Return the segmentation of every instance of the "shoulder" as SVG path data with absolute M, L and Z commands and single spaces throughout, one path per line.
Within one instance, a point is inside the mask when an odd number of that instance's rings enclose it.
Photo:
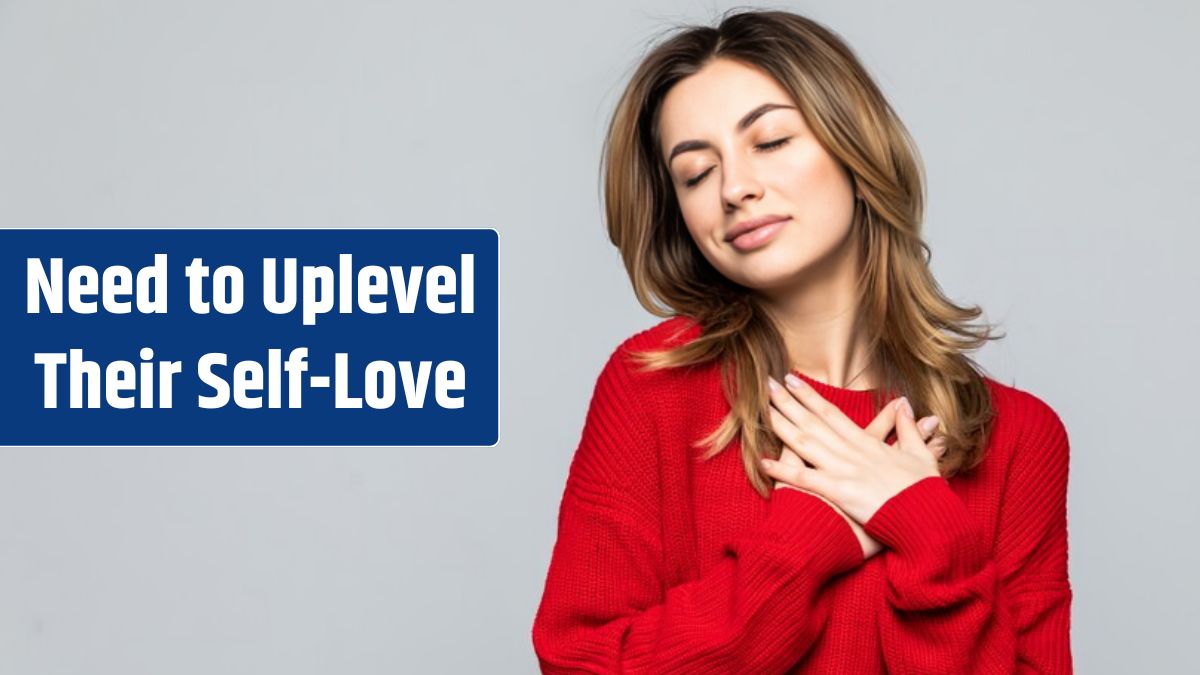
M 698 394 L 711 376 L 712 367 L 703 366 L 655 368 L 645 367 L 636 356 L 641 353 L 661 351 L 688 344 L 700 335 L 701 327 L 695 320 L 684 316 L 674 316 L 629 336 L 613 349 L 599 377 L 597 388 L 659 404 L 685 392 Z
M 1031 392 L 999 382 L 989 376 L 983 379 L 988 387 L 997 417 L 1003 417 L 1009 420 L 1022 423 L 1022 426 L 1031 426 L 1046 430 L 1064 427 L 1061 417 L 1046 401 Z
M 634 355 L 639 352 L 670 348 L 695 330 L 693 323 L 682 317 L 673 317 L 630 335 L 613 348 L 596 381 L 586 417 L 584 432 L 570 472 L 579 479 L 626 487 L 640 483 L 642 477 L 659 475 L 652 467 L 656 464 L 662 436 L 671 437 L 675 418 L 665 406 L 674 390 L 686 390 L 676 369 L 668 368 L 653 370 L 644 369 Z
M 614 369 L 628 373 L 641 370 L 639 363 L 635 358 L 636 353 L 665 350 L 683 345 L 698 337 L 700 330 L 700 325 L 692 319 L 682 316 L 676 316 L 661 321 L 653 326 L 637 332 L 626 338 L 612 350 L 605 368 L 605 375 Z
M 993 441 L 1012 445 L 1015 462 L 1027 461 L 1043 465 L 1047 462 L 1059 462 L 1065 465 L 1069 452 L 1069 442 L 1066 428 L 1058 412 L 1040 397 L 1028 391 L 984 377 L 992 399 L 994 418 L 992 433 Z
M 685 344 L 698 337 L 700 330 L 700 324 L 693 319 L 683 316 L 675 316 L 661 321 L 655 325 L 631 335 L 620 344 L 617 351 L 632 351 L 665 349 Z

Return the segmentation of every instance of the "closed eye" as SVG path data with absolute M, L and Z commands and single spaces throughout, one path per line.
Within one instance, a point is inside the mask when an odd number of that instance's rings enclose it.
M 787 144 L 791 137 L 785 137 L 772 141 L 757 145 L 756 148 L 763 151 L 771 151 Z
M 763 152 L 770 152 L 778 149 L 786 145 L 791 139 L 791 137 L 785 137 L 776 140 L 756 145 L 756 149 Z M 713 167 L 711 167 L 698 175 L 685 181 L 685 186 L 689 188 L 693 187 L 703 180 L 712 170 Z
M 690 179 L 685 182 L 686 187 L 692 187 L 696 185 L 713 170 L 711 166 L 710 168 L 706 170 L 700 174 Z

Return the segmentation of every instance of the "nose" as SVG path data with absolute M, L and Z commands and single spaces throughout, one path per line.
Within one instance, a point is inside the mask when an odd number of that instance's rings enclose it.
M 750 162 L 739 159 L 728 160 L 722 167 L 722 198 L 728 211 L 734 211 L 746 202 L 761 198 L 763 191 L 761 183 L 757 180 Z

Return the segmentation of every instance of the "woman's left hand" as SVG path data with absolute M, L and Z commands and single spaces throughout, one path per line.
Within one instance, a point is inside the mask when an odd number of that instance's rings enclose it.
M 940 476 L 937 466 L 938 454 L 944 448 L 926 444 L 923 438 L 929 436 L 918 429 L 911 406 L 903 397 L 887 404 L 897 407 L 896 421 L 897 443 L 890 445 L 863 429 L 806 383 L 790 374 L 785 388 L 769 377 L 771 426 L 787 450 L 795 453 L 814 468 L 784 467 L 778 461 L 766 472 L 774 478 L 817 493 L 833 502 L 857 522 L 865 524 L 884 503 L 906 488 L 927 477 Z

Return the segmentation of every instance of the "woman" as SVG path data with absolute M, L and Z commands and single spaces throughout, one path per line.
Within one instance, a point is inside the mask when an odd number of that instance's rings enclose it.
M 562 497 L 558 534 L 532 636 L 544 672 L 949 673 L 1071 672 L 1066 503 L 1069 441 L 1056 413 L 1035 396 L 989 379 L 966 354 L 994 337 L 988 329 L 968 325 L 982 310 L 951 303 L 929 273 L 929 251 L 920 236 L 923 183 L 917 153 L 903 126 L 853 54 L 837 36 L 809 19 L 782 12 L 755 11 L 728 15 L 717 28 L 693 27 L 674 34 L 645 57 L 619 102 L 607 137 L 605 187 L 608 226 L 643 306 L 668 319 L 620 344 L 600 374 Z

